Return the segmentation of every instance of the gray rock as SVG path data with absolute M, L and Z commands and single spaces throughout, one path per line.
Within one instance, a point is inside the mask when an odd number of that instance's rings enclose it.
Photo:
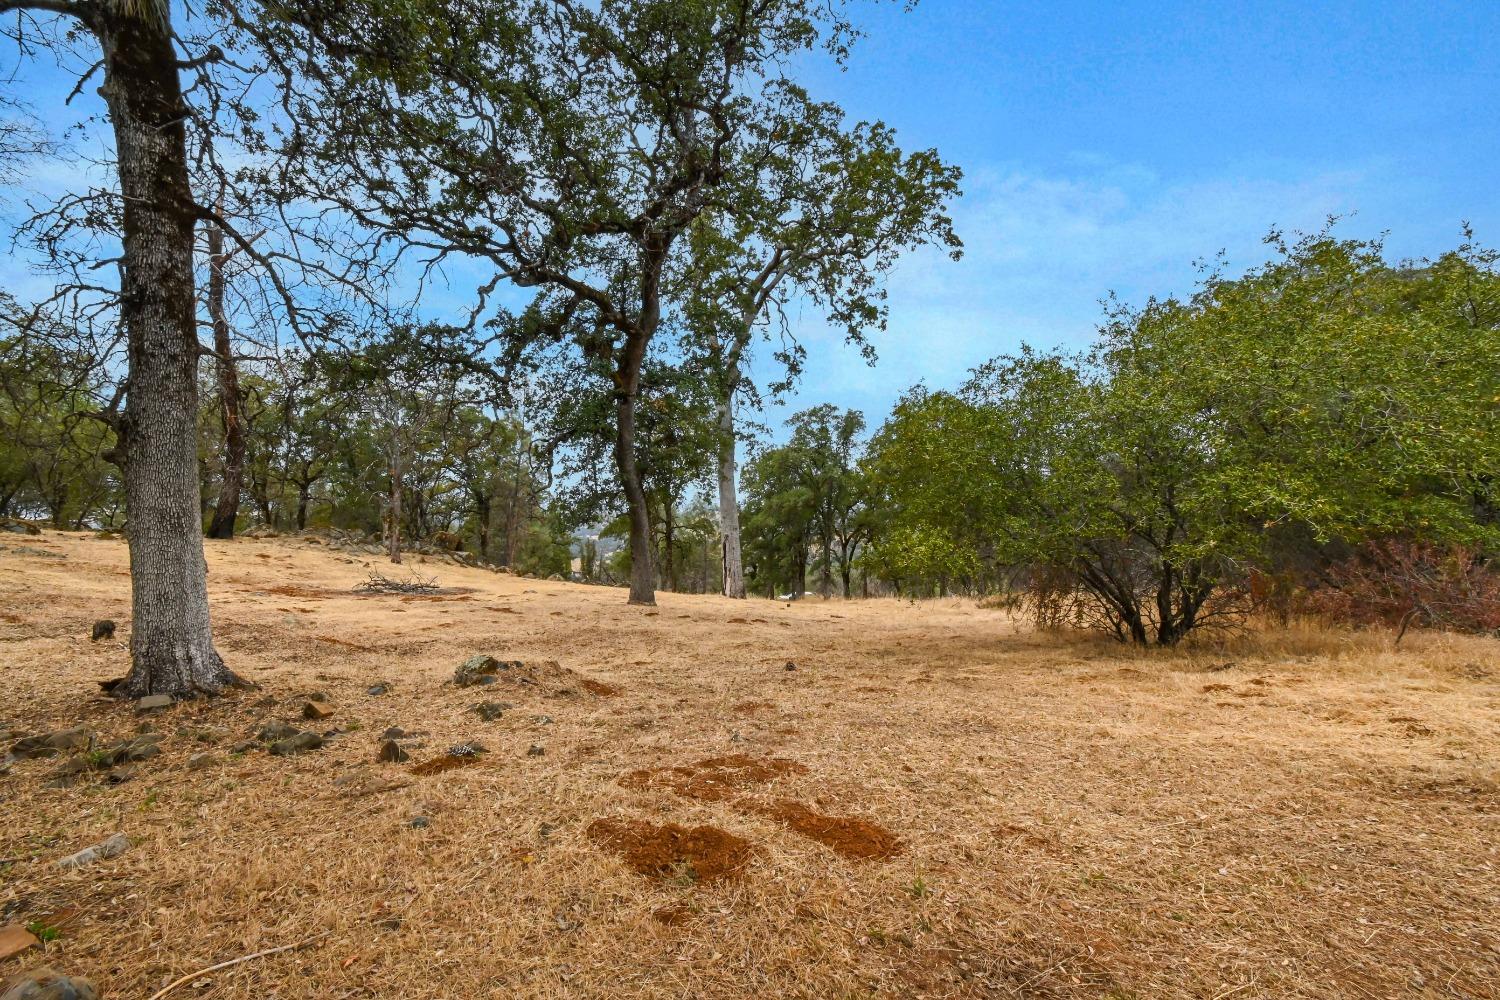
M 259 744 L 253 741 L 243 741 L 233 744 L 229 749 L 230 754 L 242 754 L 250 752 L 258 748 Z
M 455 670 L 454 681 L 459 687 L 467 687 L 479 683 L 481 677 L 491 675 L 499 669 L 500 661 L 489 655 L 477 655 L 467 660 Z
M 271 754 L 279 756 L 287 756 L 321 748 L 324 744 L 324 740 L 319 734 L 311 732 L 300 732 L 295 735 L 278 741 L 272 744 L 269 749 Z
M 10 755 L 19 758 L 52 757 L 64 752 L 87 749 L 93 738 L 93 734 L 83 726 L 70 729 L 57 731 L 42 735 L 27 737 L 17 741 L 10 749 Z
M 389 740 L 401 739 L 407 736 L 407 732 L 399 726 L 393 726 L 386 729 L 382 735 L 382 739 Z
M 280 721 L 275 721 L 263 725 L 257 733 L 257 738 L 263 742 L 272 742 L 287 739 L 297 734 L 300 730 L 296 727 L 288 723 Z
M 370 686 L 367 690 L 367 694 L 371 696 L 382 696 L 388 693 L 389 689 L 389 685 L 383 682 Z
M 132 766 L 125 766 L 127 767 L 116 768 L 110 771 L 106 774 L 104 779 L 105 783 L 112 785 L 122 784 L 133 779 L 139 775 L 139 768 Z
M 99 994 L 93 984 L 87 979 L 62 975 L 49 967 L 41 967 L 26 972 L 6 982 L 0 1000 L 99 1000 Z
M 424 816 L 416 816 L 411 819 L 408 824 L 412 829 L 425 829 L 430 826 L 430 822 L 428 818 Z
M 81 868 L 99 861 L 115 857 L 125 852 L 132 845 L 124 833 L 115 833 L 104 841 L 57 861 L 57 867 L 64 869 L 74 869 Z
M 73 783 L 77 776 L 90 769 L 91 765 L 89 759 L 82 755 L 75 755 L 62 762 L 48 775 L 48 787 L 65 787 Z
M 409 757 L 408 753 L 393 739 L 388 739 L 383 742 L 378 754 L 378 759 L 383 762 L 398 763 L 407 761 Z
M 168 695 L 149 695 L 138 700 L 136 704 L 136 710 L 143 713 L 163 710 L 174 704 L 174 699 Z
M 193 771 L 198 771 L 212 766 L 216 761 L 215 755 L 209 752 L 203 752 L 191 756 L 187 763 L 188 770 Z
M 159 755 L 161 751 L 158 745 L 161 735 L 156 733 L 145 733 L 137 736 L 130 740 L 118 742 L 104 749 L 99 756 L 96 766 L 106 768 L 125 763 L 134 763 L 146 760 Z
M 495 683 L 497 672 L 521 666 L 519 661 L 504 662 L 487 655 L 478 655 L 467 660 L 455 670 L 454 682 L 460 687 L 491 684 Z
M 474 706 L 470 709 L 485 722 L 491 722 L 500 719 L 505 711 L 513 707 L 510 703 L 485 701 Z

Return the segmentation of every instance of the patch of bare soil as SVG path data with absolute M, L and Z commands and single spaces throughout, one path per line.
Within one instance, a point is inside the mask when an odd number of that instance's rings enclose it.
M 690 765 L 653 768 L 633 771 L 621 777 L 618 783 L 623 787 L 638 790 L 664 788 L 684 797 L 705 801 L 718 801 L 730 798 L 744 789 L 768 783 L 786 775 L 807 773 L 807 767 L 794 761 L 778 758 L 756 758 L 741 754 L 706 759 Z
M 410 773 L 421 776 L 429 776 L 445 773 L 452 770 L 474 766 L 480 763 L 481 757 L 476 754 L 454 755 L 450 753 L 421 762 L 413 767 Z
M 320 588 L 291 584 L 283 584 L 273 586 L 257 588 L 263 592 L 280 596 L 294 597 L 302 599 L 326 599 L 337 596 L 345 596 L 336 591 Z
M 854 817 L 831 816 L 820 813 L 792 800 L 778 800 L 771 803 L 741 803 L 742 808 L 777 821 L 799 834 L 821 843 L 843 857 L 858 860 L 884 860 L 902 853 L 904 844 L 895 835 L 874 823 Z
M 643 821 L 623 819 L 601 819 L 591 823 L 586 832 L 589 838 L 619 856 L 632 869 L 641 875 L 677 881 L 683 884 L 700 884 L 739 877 L 755 853 L 751 842 L 716 827 L 705 825 L 685 827 L 675 823 L 656 825 Z

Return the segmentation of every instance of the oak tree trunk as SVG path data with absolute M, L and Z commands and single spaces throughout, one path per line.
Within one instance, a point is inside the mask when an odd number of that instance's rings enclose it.
M 115 455 L 122 469 L 127 507 L 132 589 L 131 670 L 114 692 L 127 698 L 159 693 L 182 697 L 218 692 L 237 681 L 212 644 L 197 478 L 197 361 L 193 269 L 194 206 L 189 187 L 185 142 L 185 111 L 166 5 L 104 5 L 91 24 L 101 44 L 105 74 L 102 88 L 115 138 L 123 208 L 123 272 L 120 316 L 127 338 L 127 395 Z
M 208 231 L 208 248 L 210 259 L 208 306 L 212 325 L 221 414 L 225 433 L 221 488 L 208 533 L 211 538 L 228 539 L 233 538 L 240 499 L 246 448 L 243 420 L 243 406 L 236 369 L 231 351 L 230 329 L 225 310 L 223 232 L 215 225 Z
M 492 508 L 491 498 L 487 495 L 482 495 L 476 499 L 476 512 L 478 520 L 478 537 L 481 560 L 487 563 L 489 559 Z
M 723 595 L 742 599 L 746 597 L 742 558 L 739 516 L 736 488 L 736 447 L 734 431 L 733 388 L 719 403 L 718 508 L 722 555 Z M 737 375 L 730 383 L 737 381 Z
M 389 519 L 388 550 L 390 561 L 395 564 L 401 564 L 401 554 L 400 539 L 402 512 L 402 468 L 399 451 L 393 453 L 390 465 L 390 502 L 388 514 Z
M 615 446 L 616 466 L 626 495 L 629 517 L 629 542 L 631 573 L 628 603 L 632 604 L 655 605 L 649 517 L 646 498 L 636 461 L 635 448 L 635 406 L 638 384 L 638 370 L 617 395 L 617 432 Z
M 621 484 L 626 496 L 629 523 L 630 579 L 628 604 L 655 605 L 655 585 L 651 548 L 651 533 L 648 504 L 635 454 L 636 439 L 635 420 L 641 369 L 654 320 L 648 324 L 643 317 L 646 332 L 637 331 L 628 335 L 615 370 L 614 379 L 617 408 L 616 419 L 615 461 Z

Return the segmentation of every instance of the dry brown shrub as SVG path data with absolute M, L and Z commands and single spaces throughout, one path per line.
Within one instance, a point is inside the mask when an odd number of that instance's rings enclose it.
M 1389 539 L 1368 543 L 1347 560 L 1334 566 L 1328 573 L 1329 584 L 1306 595 L 1306 610 L 1331 621 L 1357 625 L 1388 625 L 1404 631 L 1413 623 L 1446 630 L 1476 633 L 1500 633 L 1500 576 L 1476 549 Z

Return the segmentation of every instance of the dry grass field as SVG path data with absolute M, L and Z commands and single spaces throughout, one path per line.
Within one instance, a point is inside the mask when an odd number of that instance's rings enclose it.
M 53 783 L 59 760 L 17 760 L 0 778 L 0 921 L 53 929 L 53 941 L 0 965 L 0 978 L 41 962 L 94 979 L 105 998 L 145 998 L 184 974 L 267 948 L 308 943 L 189 980 L 175 998 L 909 997 L 1358 998 L 1500 997 L 1500 641 L 1418 633 L 1393 650 L 1389 636 L 1293 629 L 1163 653 L 1046 634 L 964 600 L 775 603 L 663 594 L 655 610 L 626 606 L 623 592 L 420 562 L 447 590 L 436 598 L 358 595 L 351 589 L 381 563 L 302 538 L 207 542 L 219 651 L 260 689 L 145 716 L 101 697 L 96 683 L 125 671 L 129 585 L 124 542 L 51 532 L 0 538 L 0 726 L 25 735 L 83 724 L 104 743 L 156 726 L 162 751 L 113 784 L 107 774 Z M 276 720 L 333 733 L 325 748 L 289 757 L 230 749 Z M 454 668 L 481 652 L 521 663 L 490 686 L 455 687 Z M 121 830 L 134 844 L 124 855 L 68 872 L 54 862 Z M 408 762 L 377 761 L 385 729 L 404 728 Z M 115 641 L 89 642 L 90 625 L 106 616 L 122 623 Z M 331 717 L 305 723 L 303 704 L 320 693 Z M 482 701 L 511 704 L 489 722 L 471 710 Z M 471 740 L 489 752 L 448 759 L 448 748 Z

